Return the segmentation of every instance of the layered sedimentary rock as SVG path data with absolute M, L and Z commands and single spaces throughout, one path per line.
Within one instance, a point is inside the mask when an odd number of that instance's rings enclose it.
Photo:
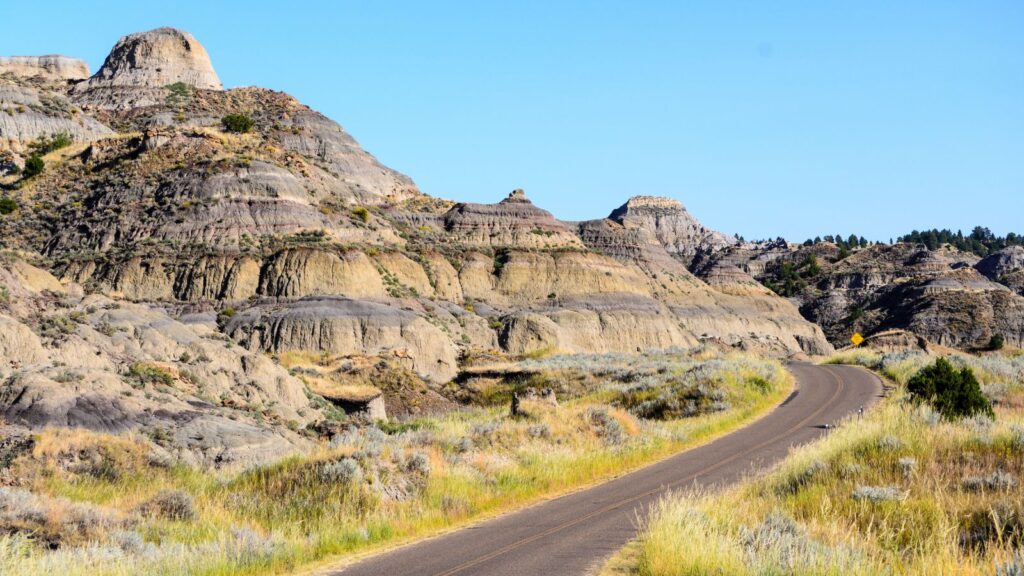
M 784 282 L 783 271 L 789 269 L 792 298 L 807 318 L 821 325 L 834 344 L 844 345 L 854 331 L 870 334 L 895 328 L 909 330 L 940 345 L 969 349 L 986 346 L 993 336 L 1000 335 L 1012 345 L 1024 344 L 1024 299 L 1010 288 L 986 277 L 979 270 L 1004 278 L 998 271 L 1013 260 L 1012 251 L 979 262 L 977 257 L 948 246 L 933 250 L 914 244 L 877 245 L 857 250 L 843 259 L 834 244 L 823 243 L 818 245 L 770 251 L 771 259 L 764 261 L 765 252 L 754 249 L 737 249 L 727 256 L 732 261 L 742 261 L 745 256 L 758 261 L 759 279 L 781 287 Z
M 499 335 L 499 341 L 506 350 L 518 354 L 541 350 L 559 351 L 564 353 L 587 352 L 637 352 L 689 347 L 699 343 L 698 338 L 680 325 L 678 320 L 668 307 L 654 299 L 637 295 L 615 295 L 605 294 L 559 300 L 548 305 L 531 307 L 514 313 L 508 317 Z
M 117 42 L 99 70 L 88 82 L 89 87 L 135 86 L 142 87 L 161 87 L 179 82 L 195 88 L 210 90 L 221 90 L 222 86 L 205 49 L 191 34 L 177 29 L 164 27 L 123 37 Z
M 0 219 L 0 235 L 6 242 L 0 281 L 8 294 L 0 305 L 0 416 L 25 426 L 72 425 L 107 431 L 132 430 L 173 439 L 168 449 L 207 464 L 260 462 L 305 446 L 297 428 L 314 435 L 325 403 L 273 360 L 329 357 L 340 366 L 400 367 L 425 390 L 455 376 L 461 358 L 483 353 L 646 351 L 708 342 L 776 355 L 828 354 L 855 329 L 870 333 L 894 327 L 916 332 L 936 343 L 967 348 L 983 345 L 997 333 L 1016 346 L 1024 340 L 1022 249 L 1008 249 L 982 260 L 949 249 L 933 250 L 905 244 L 858 249 L 847 258 L 831 243 L 800 248 L 783 240 L 747 244 L 705 227 L 676 200 L 638 195 L 599 220 L 567 224 L 528 200 L 520 189 L 494 204 L 452 202 L 423 195 L 408 177 L 381 164 L 337 124 L 284 93 L 258 88 L 223 90 L 203 47 L 184 31 L 162 29 L 123 37 L 93 78 L 70 59 L 0 61 L 0 166 L 0 180 L 18 208 Z M 73 144 L 47 153 L 41 175 L 16 174 L 30 152 L 30 142 L 62 131 Z M 247 134 L 227 131 L 221 121 L 228 114 L 249 114 L 254 126 Z M 915 344 L 909 333 L 871 341 L 892 350 Z
M 17 153 L 26 154 L 28 144 L 40 138 L 62 133 L 66 134 L 76 142 L 86 142 L 113 134 L 112 130 L 96 119 L 79 111 L 60 90 L 36 79 L 27 80 L 8 75 L 0 74 L 0 150 L 11 150 Z
M 528 200 L 520 189 L 495 204 L 450 202 L 422 195 L 410 178 L 382 165 L 337 124 L 286 94 L 261 88 L 222 89 L 204 48 L 185 32 L 163 29 L 123 37 L 94 76 L 82 82 L 70 62 L 21 62 L 42 72 L 0 74 L 2 165 L 24 163 L 33 140 L 61 131 L 72 136 L 72 145 L 49 153 L 41 175 L 0 174 L 16 195 L 17 211 L 0 218 L 0 234 L 21 257 L 42 263 L 57 276 L 17 260 L 0 279 L 11 295 L 0 308 L 0 357 L 22 376 L 3 381 L 0 410 L 7 421 L 31 427 L 70 425 L 105 431 L 131 430 L 164 438 L 181 457 L 212 465 L 261 461 L 301 448 L 307 442 L 294 429 L 314 434 L 325 402 L 271 359 L 331 356 L 340 365 L 397 366 L 428 383 L 444 383 L 456 375 L 460 358 L 478 353 L 641 351 L 695 345 L 707 341 L 784 356 L 832 351 L 821 330 L 801 318 L 792 304 L 764 289 L 739 266 L 711 265 L 706 282 L 689 271 L 736 241 L 700 225 L 677 201 L 648 197 L 635 197 L 604 220 L 566 224 Z M 228 114 L 247 114 L 254 120 L 250 133 L 228 132 L 221 121 Z
M 582 243 L 565 224 L 558 221 L 548 212 L 533 205 L 526 197 L 522 190 L 514 190 L 507 198 L 496 204 L 460 203 L 451 208 L 441 219 L 445 232 L 458 243 L 475 246 L 510 246 L 529 248 L 582 247 Z
M 409 367 L 424 377 L 438 381 L 447 381 L 457 373 L 457 358 L 455 346 L 438 328 L 418 315 L 391 305 L 336 297 L 312 297 L 285 304 L 261 305 L 250 308 L 234 316 L 226 328 L 227 333 L 250 349 L 263 351 L 318 350 L 332 353 L 374 355 L 389 353 L 409 360 Z
M 46 80 L 69 81 L 80 81 L 89 78 L 89 67 L 83 60 L 60 55 L 45 55 L 43 56 L 20 56 L 0 57 L 0 75 L 8 74 L 29 78 L 42 78 Z
M 185 461 L 214 466 L 247 465 L 282 457 L 310 443 L 287 426 L 304 425 L 320 418 L 319 411 L 306 396 L 302 382 L 264 356 L 230 344 L 216 329 L 211 318 L 180 322 L 157 307 L 114 300 L 102 295 L 83 296 L 77 287 L 62 284 L 46 272 L 19 261 L 0 267 L 0 285 L 4 285 L 7 301 L 0 314 L 0 416 L 9 424 L 34 428 L 54 426 L 78 427 L 107 432 L 131 431 L 167 439 L 163 448 Z
M 1024 246 L 1010 246 L 987 256 L 976 264 L 976 269 L 990 279 L 1005 285 L 1012 289 L 1019 295 L 1024 296 Z
M 736 239 L 706 227 L 698 221 L 676 200 L 668 198 L 652 196 L 636 196 L 631 198 L 622 206 L 612 212 L 608 219 L 619 223 L 628 228 L 643 228 L 651 232 L 668 253 L 690 268 L 701 259 L 727 247 L 739 243 Z
M 647 197 L 633 203 L 635 209 L 654 211 L 658 214 L 630 219 L 622 216 L 629 204 L 613 212 L 608 219 L 579 223 L 580 238 L 593 249 L 640 268 L 648 279 L 650 293 L 667 304 L 684 330 L 698 337 L 771 354 L 789 354 L 800 351 L 812 354 L 828 354 L 833 349 L 819 328 L 803 319 L 794 305 L 775 295 L 734 265 L 715 266 L 707 257 L 716 236 L 703 233 L 691 236 L 702 248 L 686 247 L 680 235 L 671 235 L 668 230 L 681 231 L 691 229 L 683 226 L 667 226 L 667 222 L 679 224 L 690 219 L 677 202 Z M 696 254 L 701 254 L 705 268 L 717 270 L 706 282 L 693 276 L 686 264 L 696 265 Z M 718 240 L 728 241 L 727 237 L 717 235 Z

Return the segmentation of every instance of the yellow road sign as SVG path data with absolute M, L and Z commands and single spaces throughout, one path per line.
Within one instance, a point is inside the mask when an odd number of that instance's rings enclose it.
M 855 346 L 859 346 L 864 340 L 863 336 L 859 333 L 854 333 L 850 340 L 853 344 Z

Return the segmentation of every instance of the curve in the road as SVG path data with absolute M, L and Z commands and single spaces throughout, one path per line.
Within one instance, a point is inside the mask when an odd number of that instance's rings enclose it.
M 826 426 L 874 402 L 881 390 L 881 381 L 869 371 L 851 366 L 821 366 L 799 363 L 788 366 L 799 384 L 795 392 L 768 415 L 741 429 L 702 446 L 681 453 L 608 482 L 433 538 L 420 541 L 364 560 L 330 574 L 335 576 L 472 575 L 476 576 L 583 575 L 592 569 L 636 535 L 638 520 L 650 506 L 669 489 L 692 486 L 713 487 L 735 482 L 782 459 L 792 446 L 809 442 L 826 432 Z

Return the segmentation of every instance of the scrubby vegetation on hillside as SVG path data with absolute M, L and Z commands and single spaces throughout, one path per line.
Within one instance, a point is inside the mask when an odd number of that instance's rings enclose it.
M 1024 567 L 1019 550 L 1024 546 L 1024 475 L 1024 359 L 999 356 L 955 356 L 947 365 L 951 374 L 972 373 L 978 378 L 995 407 L 995 419 L 981 413 L 969 418 L 945 418 L 928 403 L 913 402 L 902 388 L 916 378 L 935 372 L 935 358 L 922 354 L 878 354 L 862 350 L 835 360 L 864 363 L 894 378 L 902 387 L 864 418 L 848 422 L 821 441 L 796 450 L 775 472 L 721 493 L 680 494 L 663 500 L 653 513 L 643 534 L 605 571 L 656 576 L 700 574 L 816 574 L 855 575 L 896 574 L 1020 574 Z
M 7 574 L 238 574 L 283 573 L 308 563 L 431 532 L 618 473 L 709 438 L 750 420 L 778 402 L 791 389 L 791 378 L 777 362 L 703 349 L 639 357 L 616 354 L 550 357 L 507 365 L 507 376 L 460 383 L 465 409 L 445 415 L 390 423 L 342 423 L 330 441 L 311 454 L 243 471 L 214 473 L 180 465 L 146 438 L 113 436 L 70 430 L 52 430 L 0 443 L 0 511 L 0 572 Z M 133 365 L 132 378 L 162 379 L 160 366 Z M 510 416 L 507 402 L 514 390 L 523 396 L 518 416 Z M 558 403 L 524 392 L 550 386 L 556 392 Z
M 242 113 L 233 113 L 227 115 L 222 118 L 222 125 L 226 131 L 234 133 L 247 133 L 251 131 L 255 125 L 253 118 L 246 114 Z

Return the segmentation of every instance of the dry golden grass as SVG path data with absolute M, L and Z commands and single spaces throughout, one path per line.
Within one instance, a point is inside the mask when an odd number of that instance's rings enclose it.
M 367 401 L 380 396 L 381 392 L 378 388 L 369 384 L 340 382 L 336 379 L 326 376 L 303 375 L 303 379 L 311 391 L 319 395 L 332 400 Z
M 138 573 L 220 575 L 285 573 L 434 533 L 609 478 L 732 430 L 770 409 L 790 392 L 793 380 L 778 365 L 734 356 L 714 359 L 702 376 L 719 379 L 732 409 L 673 421 L 646 421 L 608 403 L 608 390 L 565 400 L 558 407 L 531 401 L 524 417 L 509 417 L 507 407 L 477 408 L 385 427 L 389 433 L 373 429 L 339 436 L 313 453 L 243 472 L 208 472 L 180 465 L 168 466 L 149 463 L 142 441 L 71 431 L 52 431 L 42 435 L 37 455 L 18 463 L 34 493 L 100 506 L 131 517 L 140 505 L 167 489 L 185 493 L 195 510 L 195 519 L 137 518 L 130 529 L 144 553 L 127 550 L 118 534 L 97 541 L 94 548 L 62 548 L 47 553 L 19 536 L 0 537 L 0 572 L 17 576 L 56 571 L 65 576 Z M 83 468 L 68 454 L 91 453 L 106 443 L 114 449 L 89 458 Z M 311 358 L 285 357 L 282 363 L 307 361 Z M 778 378 L 765 387 L 764 375 L 770 373 Z M 554 358 L 554 363 L 576 363 Z
M 796 450 L 773 472 L 719 493 L 687 493 L 665 498 L 654 511 L 639 539 L 620 553 L 606 568 L 604 574 L 658 576 L 709 574 L 920 575 L 943 574 L 1019 574 L 1024 568 L 1024 558 L 1013 555 L 1024 543 L 1024 414 L 1015 402 L 996 403 L 997 420 L 969 419 L 955 422 L 943 421 L 929 408 L 916 406 L 897 393 L 861 420 L 849 420 L 823 440 Z M 914 355 L 881 356 L 864 350 L 844 354 L 841 360 L 869 365 L 904 383 L 922 360 Z M 998 359 L 960 358 L 961 362 L 972 363 L 984 382 L 1010 388 L 1012 399 L 1022 383 L 1008 379 L 1017 365 Z

